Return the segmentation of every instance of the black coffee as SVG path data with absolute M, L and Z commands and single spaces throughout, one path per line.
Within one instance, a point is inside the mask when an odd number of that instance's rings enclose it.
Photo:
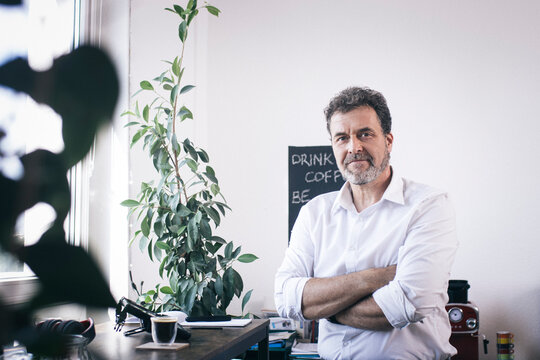
M 152 325 L 152 334 L 154 342 L 167 344 L 173 342 L 175 338 L 176 333 L 176 329 L 177 323 L 175 318 L 163 318 L 165 319 L 154 318 Z

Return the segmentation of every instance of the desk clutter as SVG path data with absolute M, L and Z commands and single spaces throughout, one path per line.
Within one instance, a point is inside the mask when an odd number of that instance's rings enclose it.
M 295 359 L 320 359 L 317 349 L 318 321 L 297 321 L 280 317 L 276 310 L 261 310 L 262 315 L 261 317 L 269 320 L 269 346 L 270 358 L 275 360 L 280 359 L 286 360 Z M 246 360 L 257 359 L 257 354 L 258 346 L 254 344 L 247 353 Z
M 292 347 L 291 352 L 288 359 L 321 359 L 318 353 L 317 343 L 304 342 L 300 342 L 295 340 Z

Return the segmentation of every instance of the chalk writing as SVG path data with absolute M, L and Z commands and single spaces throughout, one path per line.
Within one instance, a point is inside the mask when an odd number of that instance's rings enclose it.
M 293 165 L 298 165 L 311 167 L 312 166 L 322 166 L 333 165 L 335 164 L 334 159 L 332 153 L 317 153 L 313 154 L 305 153 L 299 154 L 292 154 L 291 161 Z
M 343 185 L 344 180 L 340 172 L 337 168 L 331 146 L 319 146 L 295 147 L 289 146 L 289 235 L 301 207 L 315 197 L 323 193 L 337 190 Z

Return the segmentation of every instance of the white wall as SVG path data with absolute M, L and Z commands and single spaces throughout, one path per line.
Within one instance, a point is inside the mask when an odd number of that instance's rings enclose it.
M 128 135 L 124 127 L 125 120 L 119 116 L 128 105 L 129 99 L 128 79 L 129 53 L 129 0 L 98 0 L 85 3 L 86 17 L 82 25 L 88 29 L 85 35 L 85 41 L 100 47 L 111 57 L 120 81 L 119 95 L 112 126 L 100 129 L 95 142 L 95 148 L 87 158 L 84 169 L 89 186 L 88 240 L 90 253 L 97 259 L 104 276 L 110 279 L 111 291 L 116 300 L 126 295 L 129 289 L 127 280 L 128 258 L 127 250 L 128 226 L 124 208 L 119 203 L 128 197 L 127 181 L 128 155 L 127 145 Z M 89 313 L 97 321 L 109 320 L 106 312 L 90 308 Z
M 516 337 L 516 358 L 531 359 L 540 354 L 540 266 L 537 260 L 540 249 L 538 220 L 540 191 L 536 184 L 540 176 L 535 160 L 540 148 L 536 137 L 540 132 L 536 103 L 540 97 L 540 22 L 540 3 L 533 0 L 503 1 L 486 0 L 449 2 L 426 0 L 407 1 L 253 0 L 217 0 L 211 3 L 223 11 L 219 18 L 208 18 L 197 25 L 199 33 L 186 73 L 191 72 L 197 88 L 193 99 L 196 123 L 190 131 L 207 148 L 224 192 L 233 210 L 220 229 L 221 235 L 260 257 L 256 263 L 238 265 L 247 289 L 255 289 L 248 309 L 252 312 L 273 307 L 273 277 L 287 246 L 287 146 L 328 144 L 322 111 L 330 97 L 348 85 L 365 85 L 384 92 L 393 115 L 395 140 L 391 163 L 407 177 L 446 189 L 452 194 L 456 209 L 461 244 L 451 277 L 470 281 L 469 297 L 480 309 L 481 331 L 491 340 L 490 353 L 495 354 L 495 333 L 499 330 L 512 330 Z M 141 0 L 133 0 L 131 9 L 131 85 L 159 73 L 159 59 L 168 58 L 175 43 L 176 20 L 160 6 Z M 152 168 L 142 155 L 131 159 L 132 179 L 135 185 L 148 177 Z M 133 264 L 142 278 L 149 272 L 136 247 L 131 250 Z

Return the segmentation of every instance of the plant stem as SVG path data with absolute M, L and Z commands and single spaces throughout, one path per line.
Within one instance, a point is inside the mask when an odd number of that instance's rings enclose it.
M 177 180 L 178 191 L 183 190 L 184 196 L 186 200 L 187 205 L 188 198 L 185 186 L 182 187 L 182 182 L 181 177 L 179 173 L 178 160 L 178 154 L 175 149 L 173 149 L 174 153 L 174 163 Z M 173 110 L 173 120 L 172 127 L 173 135 L 176 135 L 176 124 L 178 93 L 174 99 Z M 184 35 L 184 39 L 182 39 L 182 43 L 181 52 L 179 60 L 179 64 L 180 74 L 182 73 L 182 64 L 184 55 L 185 41 L 187 36 L 188 28 L 186 25 L 186 30 Z M 181 82 L 181 78 L 179 75 L 177 85 L 179 90 Z M 179 202 L 181 204 L 181 198 Z

